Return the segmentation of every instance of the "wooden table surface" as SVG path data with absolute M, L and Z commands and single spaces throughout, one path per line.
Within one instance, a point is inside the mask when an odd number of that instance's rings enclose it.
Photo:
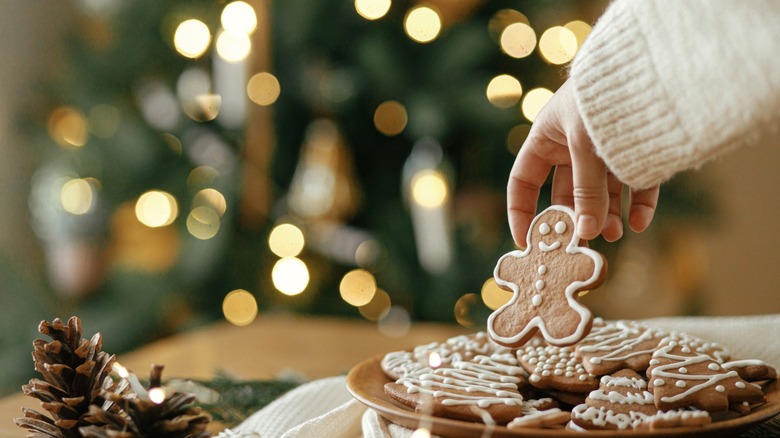
M 467 329 L 452 325 L 414 323 L 408 333 L 400 337 L 389 337 L 381 332 L 375 323 L 354 320 L 283 315 L 261 315 L 250 326 L 238 327 L 225 322 L 156 341 L 117 358 L 121 364 L 142 377 L 147 377 L 150 364 L 165 364 L 164 379 L 177 377 L 199 379 L 211 379 L 220 369 L 239 379 L 273 379 L 286 372 L 297 373 L 308 379 L 316 379 L 345 373 L 362 360 L 375 355 L 434 341 L 440 341 L 454 335 L 468 333 Z M 40 410 L 38 401 L 19 393 L 0 399 L 0 438 L 26 437 L 25 431 L 13 424 L 13 418 L 21 416 L 21 406 Z

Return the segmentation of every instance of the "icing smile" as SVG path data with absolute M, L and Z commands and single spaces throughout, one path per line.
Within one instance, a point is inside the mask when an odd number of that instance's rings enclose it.
M 547 252 L 552 251 L 559 248 L 561 246 L 561 242 L 560 241 L 556 241 L 550 244 L 549 245 L 542 241 L 540 242 L 539 243 L 539 247 L 541 251 Z

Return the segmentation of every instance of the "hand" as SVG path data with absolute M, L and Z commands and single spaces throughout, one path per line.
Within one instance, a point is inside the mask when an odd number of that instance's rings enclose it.
M 507 192 L 509 225 L 515 243 L 522 248 L 526 246 L 525 238 L 531 221 L 535 216 L 540 189 L 554 166 L 552 189 L 552 203 L 574 207 L 579 237 L 588 241 L 602 234 L 607 241 L 617 241 L 623 233 L 621 200 L 623 185 L 609 170 L 601 158 L 597 156 L 591 139 L 587 132 L 576 105 L 571 85 L 566 81 L 537 116 L 526 140 L 519 152 L 510 173 Z M 654 215 L 659 195 L 659 186 L 644 190 L 630 190 L 630 202 L 628 224 L 634 232 L 641 232 L 648 227 Z

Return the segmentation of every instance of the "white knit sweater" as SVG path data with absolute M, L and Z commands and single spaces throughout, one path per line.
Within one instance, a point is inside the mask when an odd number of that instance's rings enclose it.
M 776 135 L 780 118 L 780 1 L 688 0 L 616 0 L 608 9 L 596 25 L 572 64 L 571 73 L 577 104 L 599 155 L 620 180 L 634 188 L 647 188 L 665 181 L 679 171 L 698 167 L 707 161 L 740 146 L 757 142 L 766 135 Z

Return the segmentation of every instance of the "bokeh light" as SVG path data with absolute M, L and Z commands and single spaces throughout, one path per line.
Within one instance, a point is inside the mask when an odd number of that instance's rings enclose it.
M 64 183 L 60 191 L 60 201 L 63 209 L 69 213 L 76 215 L 83 215 L 90 211 L 93 204 L 93 200 L 94 194 L 92 185 L 85 179 L 76 178 L 71 179 Z
M 220 192 L 212 188 L 208 188 L 198 191 L 193 198 L 193 208 L 204 206 L 214 209 L 220 217 L 225 214 L 227 207 L 226 199 Z
M 178 204 L 172 195 L 163 191 L 153 190 L 145 193 L 140 196 L 136 203 L 135 208 L 136 217 L 140 222 L 149 227 L 154 228 L 166 226 L 172 224 L 178 215 Z
M 508 26 L 515 23 L 524 23 L 530 26 L 530 23 L 527 17 L 519 11 L 512 9 L 502 9 L 492 16 L 488 23 L 488 31 L 490 35 L 494 40 L 499 41 L 501 35 L 506 28 Z
M 396 338 L 405 336 L 409 331 L 411 327 L 411 318 L 408 311 L 404 308 L 398 305 L 393 305 L 385 317 L 378 322 L 378 329 L 383 335 Z
M 210 166 L 199 166 L 191 170 L 187 178 L 187 186 L 194 190 L 211 185 L 219 176 L 219 171 Z
M 440 207 L 446 202 L 448 195 L 448 190 L 447 183 L 444 177 L 441 173 L 434 170 L 422 170 L 415 175 L 411 182 L 411 192 L 413 201 L 424 208 L 436 208 Z
M 464 327 L 472 327 L 474 324 L 474 317 L 473 315 L 477 309 L 476 306 L 481 298 L 473 293 L 467 293 L 460 297 L 457 301 L 454 307 L 454 315 L 457 322 Z
M 511 154 L 516 155 L 519 151 L 526 139 L 531 129 L 531 125 L 525 124 L 521 124 L 515 126 L 511 128 L 507 136 L 506 142 L 507 148 Z
M 276 262 L 272 270 L 272 281 L 277 290 L 286 295 L 292 296 L 297 295 L 303 292 L 309 283 L 309 272 L 305 263 L 300 259 L 293 257 L 284 257 Z
M 507 26 L 501 34 L 499 42 L 502 50 L 508 55 L 514 58 L 522 58 L 526 57 L 532 53 L 536 45 L 537 40 L 535 32 L 528 24 L 521 22 L 516 22 Z
M 224 298 L 222 304 L 222 311 L 225 318 L 231 323 L 238 326 L 246 326 L 254 321 L 258 313 L 258 307 L 255 297 L 249 292 L 242 289 L 237 289 L 228 293 Z
M 522 94 L 522 86 L 518 79 L 508 74 L 502 74 L 493 78 L 489 83 L 487 87 L 486 94 L 488 99 L 491 104 L 499 108 L 508 108 L 514 105 L 519 101 Z
M 257 17 L 254 8 L 244 1 L 235 1 L 226 5 L 221 15 L 221 23 L 226 32 L 238 35 L 250 35 L 257 28 Z
M 507 291 L 499 287 L 494 278 L 490 278 L 484 282 L 481 291 L 481 299 L 486 306 L 492 310 L 496 310 L 508 302 L 512 296 L 512 292 Z
M 51 137 L 58 145 L 65 147 L 81 147 L 86 144 L 88 135 L 87 121 L 84 115 L 75 108 L 66 106 L 55 109 L 50 115 L 48 121 L 48 130 Z
M 213 238 L 218 233 L 220 226 L 220 216 L 213 208 L 206 206 L 200 206 L 192 209 L 187 217 L 186 224 L 188 232 L 193 236 L 201 240 L 207 240 Z
M 196 19 L 188 19 L 179 24 L 174 34 L 174 46 L 180 54 L 188 58 L 197 58 L 203 55 L 208 48 L 211 40 L 211 33 L 207 25 L 201 21 Z
M 363 18 L 370 20 L 376 20 L 386 15 L 391 6 L 391 0 L 355 0 L 354 5 L 357 12 Z
M 418 6 L 411 9 L 406 15 L 404 22 L 405 33 L 413 40 L 420 43 L 427 43 L 432 41 L 437 38 L 442 28 L 442 23 L 438 12 L 431 8 L 426 6 Z
M 165 389 L 161 387 L 155 387 L 149 389 L 148 394 L 149 400 L 158 405 L 164 402 L 166 398 L 167 394 Z
M 382 103 L 376 108 L 374 115 L 374 123 L 377 130 L 382 133 L 388 136 L 394 136 L 400 134 L 406 128 L 408 120 L 406 108 L 400 103 L 394 100 L 390 100 Z
M 227 62 L 232 63 L 237 63 L 243 61 L 249 54 L 251 50 L 251 42 L 249 36 L 244 34 L 236 34 L 228 32 L 222 32 L 217 36 L 216 47 L 218 55 Z
M 575 36 L 579 47 L 581 47 L 587 37 L 591 33 L 592 27 L 588 23 L 578 20 L 574 20 L 564 25 L 564 27 L 572 32 Z
M 530 121 L 533 122 L 538 114 L 547 103 L 553 97 L 553 92 L 545 88 L 536 88 L 527 92 L 522 102 L 521 107 L 522 114 Z
M 574 56 L 578 48 L 577 36 L 570 30 L 561 26 L 555 26 L 546 30 L 542 35 L 539 41 L 539 50 L 543 58 L 548 62 L 552 64 L 559 65 L 569 62 Z
M 287 223 L 283 223 L 274 227 L 269 235 L 268 242 L 270 250 L 279 257 L 291 257 L 296 256 L 301 252 L 304 247 L 305 243 L 304 235 L 300 228 L 292 224 Z
M 372 299 L 367 304 L 358 307 L 359 313 L 368 320 L 373 321 L 378 321 L 384 318 L 389 313 L 391 306 L 391 300 L 388 293 L 381 289 L 377 289 Z
M 369 303 L 377 292 L 377 285 L 374 276 L 369 272 L 363 269 L 356 269 L 345 274 L 340 283 L 339 289 L 342 299 L 348 303 L 356 307 L 363 306 Z
M 273 74 L 266 72 L 261 72 L 253 75 L 247 83 L 246 89 L 248 98 L 253 102 L 262 106 L 269 106 L 276 102 L 276 101 L 280 95 L 281 90 L 279 81 Z
M 100 104 L 93 107 L 89 112 L 87 117 L 88 131 L 92 134 L 99 138 L 106 139 L 111 138 L 116 132 L 119 126 L 120 120 L 120 111 L 114 106 L 106 104 Z

